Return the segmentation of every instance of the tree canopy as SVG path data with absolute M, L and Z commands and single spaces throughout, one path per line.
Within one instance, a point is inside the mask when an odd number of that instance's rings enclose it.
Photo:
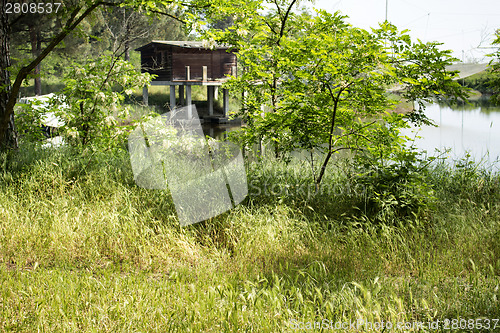
M 181 1 L 175 0 L 153 1 L 144 1 L 130 0 L 124 1 L 106 0 L 64 1 L 56 8 L 51 8 L 51 13 L 39 11 L 37 7 L 34 13 L 19 11 L 7 14 L 7 0 L 0 0 L 0 130 L 0 144 L 1 148 L 12 147 L 17 147 L 17 136 L 14 119 L 14 108 L 21 85 L 28 78 L 44 59 L 63 43 L 67 36 L 73 33 L 92 38 L 92 29 L 86 31 L 81 24 L 99 9 L 107 7 L 124 8 L 148 15 L 161 15 L 186 24 L 187 29 L 191 28 L 196 13 L 206 13 L 215 12 L 217 7 L 226 2 L 219 0 L 205 0 Z M 31 22 L 42 16 L 51 22 L 50 36 L 45 36 L 43 47 L 41 43 L 36 47 L 32 57 L 17 63 L 17 67 L 13 66 L 11 55 L 12 34 L 25 21 Z M 128 11 L 127 17 L 124 21 L 124 34 L 109 26 L 108 32 L 114 32 L 118 39 L 122 41 L 125 54 L 127 49 L 127 44 L 131 39 L 131 24 L 127 33 L 127 23 L 135 15 Z M 35 34 L 40 24 L 34 27 Z M 35 44 L 42 41 L 40 37 Z
M 424 113 L 425 102 L 439 97 L 467 98 L 464 89 L 453 79 L 456 73 L 447 71 L 445 67 L 453 62 L 451 51 L 441 50 L 438 43 L 424 43 L 420 41 L 412 41 L 407 31 L 398 31 L 396 27 L 386 22 L 371 31 L 356 28 L 346 22 L 346 17 L 337 12 L 333 14 L 320 10 L 313 14 L 302 8 L 297 7 L 297 1 L 270 1 L 265 12 L 256 11 L 245 15 L 236 15 L 232 26 L 223 31 L 214 29 L 205 32 L 205 38 L 231 44 L 238 52 L 239 63 L 243 67 L 240 75 L 229 82 L 230 87 L 241 92 L 244 97 L 240 114 L 249 124 L 242 130 L 244 142 L 252 143 L 263 140 L 275 146 L 277 155 L 297 149 L 317 150 L 323 154 L 323 159 L 317 169 L 313 168 L 315 182 L 319 185 L 332 155 L 343 149 L 360 150 L 387 141 L 392 136 L 385 131 L 388 122 L 394 125 L 394 131 L 409 121 L 421 122 L 426 120 Z M 404 99 L 416 103 L 417 107 L 407 115 L 384 114 L 394 102 L 388 91 L 396 92 Z
M 236 1 L 215 0 L 171 1 L 140 1 L 130 0 L 122 2 L 89 0 L 82 2 L 68 2 L 62 5 L 53 35 L 28 63 L 22 63 L 17 72 L 13 72 L 7 51 L 0 64 L 4 71 L 2 95 L 0 99 L 0 134 L 4 139 L 1 143 L 9 145 L 9 133 L 14 133 L 13 108 L 21 84 L 39 64 L 71 33 L 80 29 L 81 35 L 98 39 L 97 32 L 83 29 L 81 23 L 102 8 L 119 8 L 114 12 L 106 12 L 101 15 L 111 15 L 111 19 L 100 25 L 108 37 L 126 53 L 131 40 L 138 38 L 147 30 L 146 24 L 138 19 L 135 13 L 145 13 L 149 15 L 163 14 L 171 19 L 185 23 L 187 31 L 194 31 L 210 45 L 225 43 L 237 50 L 241 68 L 239 76 L 227 84 L 232 90 L 241 92 L 242 105 L 239 115 L 248 123 L 243 138 L 245 142 L 267 141 L 273 144 L 278 155 L 298 148 L 321 151 L 325 157 L 314 179 L 319 184 L 332 154 L 344 149 L 362 149 L 376 141 L 377 132 L 385 125 L 378 120 L 393 103 L 390 90 L 419 105 L 411 114 L 397 116 L 406 121 L 425 121 L 423 110 L 425 101 L 442 96 L 465 97 L 464 91 L 453 79 L 455 73 L 446 71 L 445 66 L 452 63 L 451 51 L 441 51 L 439 43 L 425 43 L 412 41 L 407 31 L 398 31 L 395 26 L 385 22 L 371 32 L 348 25 L 345 15 L 320 11 L 312 13 L 296 0 L 267 1 L 262 0 Z M 21 18 L 7 17 L 3 11 L 1 40 L 5 50 L 9 50 L 12 28 Z M 135 32 L 130 27 L 133 20 Z M 9 74 L 15 73 L 12 81 Z
M 490 63 L 492 72 L 496 74 L 490 78 L 489 86 L 490 86 L 493 92 L 491 99 L 495 104 L 500 104 L 500 46 L 500 29 L 497 29 L 495 34 L 496 38 L 493 42 L 493 45 L 498 45 L 498 47 L 494 53 L 490 54 L 492 58 Z

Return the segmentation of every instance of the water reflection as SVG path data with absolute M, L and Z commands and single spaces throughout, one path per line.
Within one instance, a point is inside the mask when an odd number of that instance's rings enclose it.
M 447 155 L 450 161 L 461 159 L 468 152 L 474 160 L 490 165 L 495 164 L 496 168 L 500 169 L 500 162 L 495 163 L 500 157 L 500 106 L 493 105 L 486 99 L 480 99 L 469 104 L 461 103 L 436 103 L 427 105 L 426 114 L 438 127 L 427 126 L 405 130 L 405 134 L 412 138 L 416 136 L 420 137 L 415 140 L 414 144 L 417 148 L 427 151 L 428 156 L 436 156 L 447 148 L 452 149 Z M 202 125 L 204 134 L 222 140 L 226 138 L 229 132 L 240 128 L 240 124 L 212 124 L 208 123 Z
M 205 136 L 209 136 L 216 139 L 221 140 L 225 140 L 227 137 L 230 131 L 236 130 L 242 127 L 240 123 L 219 124 L 211 123 L 203 123 L 202 126 L 203 131 Z
M 500 154 L 500 113 L 500 107 L 491 105 L 487 100 L 481 100 L 466 104 L 455 104 L 437 103 L 428 105 L 425 112 L 428 117 L 433 120 L 438 127 L 424 126 L 419 129 L 414 128 L 405 132 L 407 136 L 417 135 L 421 137 L 415 141 L 415 147 L 426 150 L 429 155 L 436 155 L 435 151 L 450 148 L 451 152 L 447 155 L 452 159 L 458 159 L 464 157 L 466 153 L 470 154 L 474 160 L 491 164 L 499 158 Z
M 481 98 L 479 99 L 470 101 L 467 103 L 462 101 L 452 102 L 447 102 L 441 101 L 437 104 L 443 107 L 448 107 L 455 110 L 460 111 L 473 111 L 479 109 L 483 113 L 500 112 L 500 106 L 492 104 L 488 98 Z

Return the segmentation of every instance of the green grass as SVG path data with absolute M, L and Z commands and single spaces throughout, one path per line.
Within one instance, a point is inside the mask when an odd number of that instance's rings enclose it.
M 483 94 L 488 96 L 495 92 L 494 85 L 494 80 L 498 79 L 499 74 L 497 73 L 491 72 L 491 70 L 486 70 L 478 73 L 457 81 L 464 86 L 470 88 L 474 90 L 474 95 L 479 95 L 480 96 Z
M 148 89 L 148 105 L 156 108 L 159 113 L 162 113 L 170 111 L 170 91 L 169 86 L 150 86 Z M 192 101 L 197 106 L 198 114 L 208 114 L 207 89 L 205 86 L 192 86 Z M 130 97 L 125 102 L 134 105 L 142 104 L 142 89 L 141 91 L 137 91 Z M 220 87 L 218 97 L 214 101 L 214 110 L 215 114 L 222 114 L 222 90 Z M 239 110 L 239 103 L 236 97 L 229 92 L 230 97 L 229 102 L 229 109 L 231 112 Z M 178 88 L 176 87 L 177 104 L 179 105 Z
M 348 165 L 340 161 L 330 167 L 324 186 L 333 189 L 313 197 L 297 187 L 310 181 L 307 167 L 294 162 L 288 165 L 268 158 L 247 164 L 251 196 L 233 210 L 210 220 L 184 228 L 179 227 L 169 191 L 147 190 L 135 186 L 127 154 L 123 151 L 87 155 L 65 150 L 43 150 L 26 146 L 0 160 L 0 331 L 82 332 L 168 332 L 291 332 L 297 322 L 320 322 L 324 319 L 347 322 L 357 320 L 403 322 L 463 319 L 500 318 L 500 176 L 468 164 L 452 169 L 438 164 L 425 178 L 433 186 L 435 203 L 420 214 L 384 222 L 353 208 L 366 200 L 366 193 L 353 191 L 355 180 Z M 351 332 L 370 331 L 362 327 Z

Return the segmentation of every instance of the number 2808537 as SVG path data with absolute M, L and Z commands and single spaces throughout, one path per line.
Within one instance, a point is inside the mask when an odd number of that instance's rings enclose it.
M 6 14 L 49 14 L 58 12 L 62 4 L 61 2 L 50 2 L 42 3 L 44 2 L 36 3 L 27 3 L 7 2 L 5 5 L 5 10 Z

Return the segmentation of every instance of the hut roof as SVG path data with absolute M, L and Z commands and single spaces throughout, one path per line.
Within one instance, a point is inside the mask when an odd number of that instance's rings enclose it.
M 157 45 L 163 45 L 179 47 L 183 48 L 198 49 L 213 49 L 218 50 L 216 49 L 225 50 L 230 48 L 228 47 L 223 45 L 217 44 L 212 48 L 207 47 L 202 44 L 205 44 L 201 41 L 167 41 L 153 40 L 153 41 L 136 49 L 136 51 L 141 51 L 150 47 L 156 44 Z

